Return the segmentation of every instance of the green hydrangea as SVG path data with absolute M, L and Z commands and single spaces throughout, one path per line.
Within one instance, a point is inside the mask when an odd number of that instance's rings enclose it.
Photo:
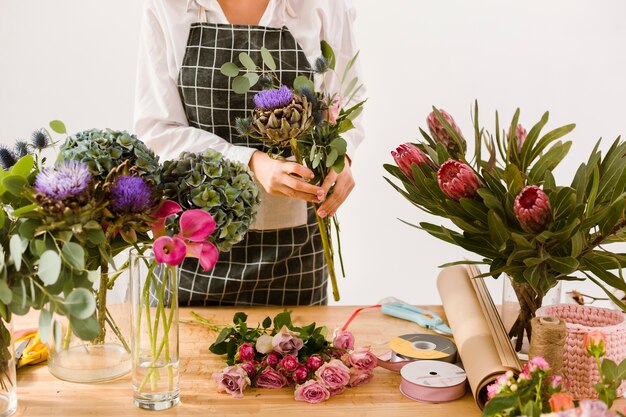
M 183 152 L 176 161 L 167 161 L 163 164 L 162 181 L 166 198 L 175 200 L 185 209 L 199 208 L 209 212 L 217 223 L 216 231 L 212 234 L 212 241 L 222 253 L 230 250 L 232 246 L 242 240 L 253 221 L 258 210 L 259 202 L 259 192 L 248 168 L 244 165 L 224 159 L 220 153 L 211 150 L 207 150 L 200 154 Z
M 146 145 L 135 136 L 125 131 L 92 129 L 77 133 L 67 138 L 61 148 L 57 162 L 70 159 L 78 160 L 88 165 L 97 180 L 104 180 L 110 171 L 124 162 L 129 159 L 130 167 L 134 167 L 145 180 L 150 181 L 154 184 L 158 184 L 160 168 L 158 158 Z

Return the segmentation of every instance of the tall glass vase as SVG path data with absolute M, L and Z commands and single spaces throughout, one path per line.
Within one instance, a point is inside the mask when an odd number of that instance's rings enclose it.
M 133 249 L 130 256 L 132 315 L 132 381 L 134 401 L 136 407 L 153 410 L 164 410 L 179 403 L 179 334 L 178 309 L 178 267 L 156 263 L 152 253 L 141 254 Z
M 15 355 L 13 341 L 13 329 L 11 321 L 6 321 L 0 318 L 0 417 L 8 416 L 14 413 L 17 408 L 16 371 Z

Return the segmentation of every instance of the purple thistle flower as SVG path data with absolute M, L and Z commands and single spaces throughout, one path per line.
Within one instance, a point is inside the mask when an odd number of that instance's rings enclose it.
M 45 169 L 38 173 L 36 179 L 34 187 L 39 192 L 44 194 L 49 197 L 60 201 L 71 196 L 77 196 L 85 192 L 92 178 L 92 176 L 86 164 L 73 160 L 65 160 L 63 164 L 53 170 Z
M 151 208 L 153 204 L 152 191 L 150 185 L 145 182 L 143 178 L 135 176 L 120 176 L 110 189 L 111 195 L 111 205 L 112 211 L 118 214 L 130 214 L 143 212 Z
M 283 85 L 279 89 L 263 90 L 254 95 L 254 103 L 256 107 L 265 110 L 270 110 L 286 106 L 291 103 L 293 96 L 293 91 L 288 87 Z

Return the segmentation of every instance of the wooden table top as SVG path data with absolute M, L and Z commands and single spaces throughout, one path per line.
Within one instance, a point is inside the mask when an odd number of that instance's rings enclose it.
M 211 374 L 225 368 L 224 358 L 210 353 L 208 347 L 218 334 L 208 332 L 207 327 L 192 323 L 180 323 L 181 380 L 180 385 L 181 404 L 167 411 L 153 412 L 137 409 L 133 404 L 129 375 L 107 383 L 89 384 L 71 383 L 59 380 L 50 374 L 45 364 L 20 368 L 18 375 L 18 408 L 16 416 L 100 416 L 180 415 L 224 416 L 271 415 L 295 415 L 310 412 L 327 417 L 338 416 L 421 416 L 480 416 L 481 412 L 475 404 L 469 389 L 463 399 L 443 404 L 419 403 L 405 397 L 399 392 L 400 374 L 376 367 L 375 378 L 368 385 L 349 389 L 323 403 L 311 404 L 295 401 L 293 397 L 293 388 L 273 389 L 248 389 L 243 399 L 235 399 L 224 393 L 218 394 Z M 361 312 L 348 328 L 355 336 L 357 346 L 371 345 L 373 351 L 378 354 L 388 350 L 387 343 L 393 337 L 409 333 L 429 333 L 416 324 L 384 315 L 377 309 L 368 309 Z M 325 307 L 287 307 L 292 313 L 293 323 L 304 325 L 313 322 L 326 325 L 331 330 L 342 325 L 357 307 L 349 306 L 329 306 Z M 239 310 L 249 314 L 248 324 L 254 324 L 285 309 L 281 307 L 249 307 L 223 308 L 181 308 L 180 319 L 189 319 L 191 310 L 218 324 L 232 323 L 232 315 Z M 37 313 L 32 312 L 24 317 L 15 317 L 15 329 L 36 325 Z M 433 307 L 434 312 L 442 313 L 441 307 Z

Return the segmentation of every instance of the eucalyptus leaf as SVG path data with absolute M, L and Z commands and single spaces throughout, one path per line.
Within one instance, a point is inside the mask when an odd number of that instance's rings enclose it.
M 222 74 L 228 77 L 234 77 L 238 76 L 240 71 L 239 67 L 235 64 L 231 62 L 226 62 L 221 66 L 220 70 Z
M 251 71 L 255 71 L 257 67 L 256 65 L 249 55 L 245 52 L 241 52 L 238 57 L 242 65 L 247 69 Z
M 249 79 L 247 77 L 241 76 L 237 76 L 237 77 L 233 79 L 232 86 L 233 91 L 238 94 L 243 94 L 247 93 L 250 89 L 251 88 Z
M 39 335 L 42 343 L 48 343 L 51 334 L 52 326 L 52 314 L 46 309 L 41 309 L 39 317 L 39 323 L 38 327 L 39 331 Z
M 267 48 L 262 46 L 261 51 L 261 55 L 263 62 L 266 67 L 272 71 L 276 71 L 276 64 L 271 54 Z
M 52 120 L 49 124 L 50 128 L 55 132 L 59 134 L 67 134 L 67 130 L 63 122 L 59 120 Z
M 6 305 L 7 305 L 11 303 L 13 294 L 7 283 L 5 279 L 0 279 L 0 302 Z
M 77 243 L 71 242 L 66 242 L 63 246 L 61 255 L 64 262 L 71 266 L 74 270 L 83 270 L 85 265 L 85 260 L 84 251 L 81 245 Z
M 338 156 L 338 153 L 336 149 L 334 148 L 333 147 L 326 157 L 326 167 L 329 168 L 334 164 Z
M 312 81 L 307 77 L 302 75 L 298 75 L 294 80 L 293 87 L 294 90 L 299 92 L 303 90 L 303 89 L 307 89 L 311 91 L 315 91 L 314 85 Z
M 336 62 L 336 58 L 335 53 L 332 47 L 325 40 L 321 40 L 321 49 L 323 57 L 325 58 L 327 62 L 330 69 L 334 70 L 335 68 Z
M 93 315 L 95 311 L 96 305 L 93 294 L 88 290 L 84 288 L 76 288 L 70 292 L 70 293 L 65 300 L 65 306 L 72 317 L 83 320 Z
M 61 259 L 56 251 L 51 250 L 47 250 L 40 256 L 37 274 L 42 281 L 46 285 L 53 285 L 58 280 L 61 269 Z
M 243 75 L 243 77 L 247 78 L 249 82 L 250 88 L 254 86 L 258 82 L 259 78 L 259 75 L 256 73 L 247 73 Z
M 23 238 L 17 234 L 12 236 L 11 237 L 9 242 L 10 254 L 10 259 L 12 259 L 16 270 L 20 271 L 22 263 L 22 255 L 28 246 L 28 240 Z
M 75 316 L 70 316 L 70 323 L 73 333 L 77 335 L 80 339 L 85 340 L 91 340 L 98 336 L 100 332 L 100 328 L 97 320 L 94 314 L 85 319 L 80 319 Z

